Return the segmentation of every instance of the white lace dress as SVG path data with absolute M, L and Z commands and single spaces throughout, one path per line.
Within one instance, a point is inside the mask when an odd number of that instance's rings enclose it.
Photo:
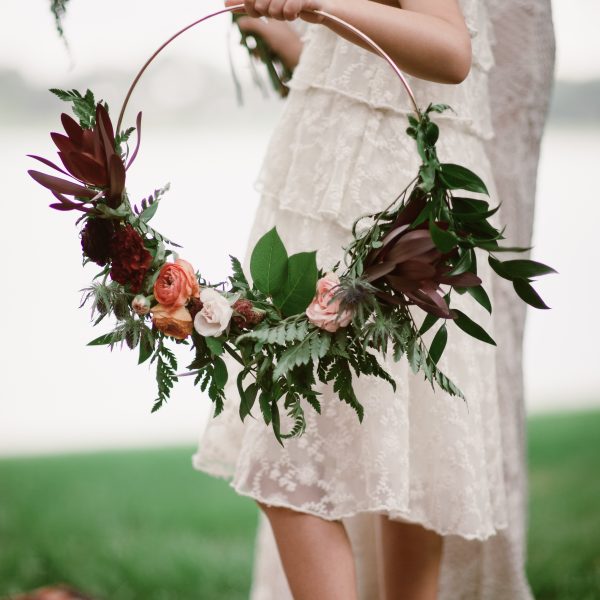
M 319 416 L 307 407 L 308 429 L 302 438 L 287 441 L 283 450 L 259 416 L 239 422 L 237 389 L 231 384 L 224 413 L 208 422 L 193 460 L 196 469 L 230 479 L 235 491 L 273 505 L 284 506 L 330 519 L 344 518 L 355 548 L 362 598 L 373 598 L 372 516 L 378 513 L 421 524 L 444 535 L 470 540 L 485 540 L 507 527 L 508 502 L 505 489 L 494 348 L 472 339 L 452 325 L 447 349 L 440 366 L 466 393 L 467 403 L 435 390 L 412 373 L 405 362 L 387 364 L 399 385 L 395 394 L 387 383 L 363 377 L 356 381 L 356 393 L 365 407 L 364 423 L 359 424 L 353 411 L 335 397 L 330 388 L 322 388 L 323 415 Z M 292 91 L 272 138 L 257 182 L 262 196 L 249 242 L 249 249 L 263 233 L 276 224 L 290 252 L 317 249 L 320 266 L 329 267 L 339 259 L 353 220 L 362 214 L 383 208 L 414 176 L 419 165 L 413 141 L 405 133 L 410 104 L 399 82 L 382 59 L 344 40 L 320 24 L 305 27 L 303 55 L 291 83 Z M 487 73 L 493 64 L 484 4 L 467 0 L 460 2 L 472 36 L 475 63 L 468 79 L 456 87 L 409 78 L 419 103 L 446 102 L 458 112 L 436 117 L 441 129 L 438 151 L 441 159 L 462 164 L 477 172 L 487 183 L 494 203 L 498 198 L 484 144 L 493 137 L 487 93 Z M 260 560 L 257 564 L 253 599 L 290 598 L 269 531 L 263 527 L 259 538 Z M 467 295 L 455 297 L 455 303 L 495 336 L 494 320 Z M 479 272 L 490 290 L 491 276 L 483 255 Z

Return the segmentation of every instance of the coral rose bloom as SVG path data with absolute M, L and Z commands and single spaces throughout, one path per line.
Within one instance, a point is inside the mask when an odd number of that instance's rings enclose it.
M 191 298 L 198 298 L 200 294 L 200 288 L 192 265 L 188 262 L 182 259 L 178 259 L 173 263 L 167 263 L 162 267 L 153 289 L 157 302 L 165 307 L 169 308 L 185 306 Z
M 329 272 L 317 282 L 317 292 L 315 297 L 309 306 L 305 311 L 309 321 L 318 327 L 332 333 L 338 330 L 339 328 L 348 326 L 352 319 L 353 315 L 352 311 L 346 310 L 340 312 L 340 300 L 333 300 L 338 284 L 339 286 L 339 279 L 336 274 Z
M 169 307 L 159 304 L 151 309 L 153 324 L 157 329 L 166 335 L 182 340 L 188 337 L 193 332 L 193 321 L 190 313 L 184 306 L 176 307 Z

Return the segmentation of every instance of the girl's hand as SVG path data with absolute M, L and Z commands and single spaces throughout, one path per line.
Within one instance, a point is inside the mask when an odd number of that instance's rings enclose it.
M 322 23 L 325 18 L 319 15 L 315 15 L 308 11 L 315 10 L 323 10 L 329 12 L 328 9 L 329 0 L 225 0 L 224 5 L 227 7 L 243 3 L 245 8 L 234 12 L 244 12 L 251 17 L 259 17 L 264 16 L 279 20 L 291 21 L 300 18 L 311 23 Z

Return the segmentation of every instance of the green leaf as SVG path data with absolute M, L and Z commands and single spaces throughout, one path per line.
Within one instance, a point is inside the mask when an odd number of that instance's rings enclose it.
M 430 357 L 436 365 L 446 346 L 448 337 L 447 330 L 445 323 L 444 323 L 437 332 L 432 342 L 430 347 L 429 352 Z
M 256 400 L 258 388 L 255 382 L 251 383 L 244 391 L 243 385 L 243 381 L 250 371 L 244 370 L 239 373 L 237 380 L 237 385 L 240 396 L 240 404 L 239 413 L 242 421 L 250 414 Z
M 434 122 L 429 122 L 426 127 L 425 132 L 425 138 L 428 145 L 433 146 L 437 143 L 439 136 L 439 128 Z
M 224 346 L 221 340 L 211 336 L 205 336 L 204 340 L 209 350 L 213 355 L 217 356 L 221 356 L 224 352 Z
M 487 293 L 483 287 L 480 285 L 478 286 L 466 288 L 466 291 L 482 306 L 491 314 L 492 310 L 492 307 L 490 299 Z
M 429 229 L 432 239 L 436 246 L 442 253 L 446 253 L 453 249 L 456 245 L 457 239 L 454 233 L 442 229 L 437 226 L 433 220 L 429 220 Z
M 277 380 L 279 377 L 283 376 L 294 367 L 308 363 L 311 359 L 312 345 L 313 341 L 312 338 L 317 334 L 312 334 L 293 346 L 291 346 L 284 351 L 279 358 L 273 374 L 273 380 Z
M 215 357 L 213 363 L 213 381 L 219 388 L 223 389 L 228 381 L 228 373 L 226 365 L 224 361 L 220 357 Z
M 447 274 L 447 276 L 450 276 L 462 274 L 470 270 L 472 263 L 472 250 L 470 249 L 464 251 L 461 257 L 454 267 Z
M 446 185 L 448 189 L 460 189 L 489 195 L 487 188 L 483 181 L 474 173 L 465 167 L 458 165 L 449 163 L 441 164 L 441 170 L 439 174 L 441 181 Z
M 271 414 L 272 426 L 275 437 L 281 446 L 283 446 L 280 425 L 280 419 L 279 408 L 277 404 L 277 397 L 273 397 L 271 404 Z
M 419 370 L 421 363 L 422 358 L 420 350 L 420 345 L 418 342 L 418 338 L 412 338 L 409 342 L 406 350 L 407 356 L 412 372 L 416 374 Z
M 153 340 L 150 340 L 148 335 L 141 335 L 139 347 L 139 351 L 138 364 L 141 364 L 147 361 L 151 356 L 154 350 L 154 345 Z
M 424 191 L 428 192 L 432 190 L 434 186 L 435 182 L 435 168 L 431 165 L 422 165 L 419 170 L 419 175 L 422 181 L 421 187 Z
M 294 255 L 289 258 L 287 271 L 287 279 L 283 287 L 273 294 L 274 303 L 282 312 L 286 316 L 290 316 L 303 313 L 311 302 L 315 295 L 318 276 L 318 270 L 316 262 L 316 251 L 299 253 Z
M 490 255 L 488 258 L 488 263 L 496 273 L 501 277 L 510 280 L 512 279 L 512 276 L 504 269 L 503 265 L 504 263 Z
M 483 214 L 489 211 L 489 204 L 486 200 L 462 197 L 457 197 L 453 196 L 452 199 L 453 212 L 457 211 L 460 213 L 466 213 Z
M 158 200 L 147 207 L 147 208 L 143 210 L 139 216 L 140 219 L 145 223 L 149 222 L 155 215 L 159 205 Z
M 466 333 L 479 340 L 492 345 L 496 345 L 495 341 L 489 335 L 481 326 L 476 323 L 460 310 L 456 309 L 452 309 L 452 312 L 457 316 L 454 320 L 455 324 Z
M 485 242 L 477 244 L 479 245 L 477 246 L 483 249 L 495 252 L 525 252 L 530 250 L 534 247 L 530 246 L 531 247 L 504 246 L 498 246 L 497 242 Z
M 234 281 L 246 287 L 249 287 L 249 284 L 245 275 L 241 264 L 239 260 L 235 257 L 230 255 L 231 265 L 232 265 L 233 277 Z
M 499 209 L 501 205 L 499 205 L 494 208 L 484 212 L 474 211 L 465 212 L 454 210 L 452 212 L 454 218 L 464 223 L 469 222 L 475 222 L 486 219 L 494 215 Z
M 542 263 L 531 260 L 521 259 L 502 261 L 502 268 L 510 277 L 526 279 L 533 277 L 544 275 L 557 272 L 554 269 Z
M 536 291 L 526 279 L 515 279 L 513 282 L 513 286 L 518 296 L 528 304 L 535 308 L 542 309 L 550 309 L 545 303 Z
M 109 345 L 115 342 L 113 333 L 109 333 L 101 336 L 93 340 L 86 345 L 89 346 L 94 346 Z
M 267 295 L 271 296 L 284 287 L 287 281 L 288 269 L 288 261 L 287 252 L 279 235 L 275 227 L 261 237 L 254 248 L 251 256 L 250 267 L 251 275 L 255 286 L 262 292 Z
M 425 317 L 419 330 L 419 334 L 422 335 L 432 327 L 440 318 L 430 313 L 427 313 L 426 317 Z
M 265 424 L 268 425 L 270 424 L 272 419 L 271 402 L 269 395 L 266 391 L 262 390 L 259 396 L 259 403 Z
M 430 112 L 436 112 L 441 113 L 447 110 L 451 110 L 452 112 L 456 112 L 449 105 L 440 103 L 436 103 L 438 104 L 430 104 L 426 110 L 426 114 Z

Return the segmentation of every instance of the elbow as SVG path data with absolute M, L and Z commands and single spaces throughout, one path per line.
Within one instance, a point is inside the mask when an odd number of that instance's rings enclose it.
M 460 84 L 467 78 L 471 70 L 472 64 L 472 49 L 470 36 L 467 35 L 456 41 L 449 50 L 448 55 L 450 57 L 447 63 L 446 75 L 446 79 L 445 83 L 454 84 Z

